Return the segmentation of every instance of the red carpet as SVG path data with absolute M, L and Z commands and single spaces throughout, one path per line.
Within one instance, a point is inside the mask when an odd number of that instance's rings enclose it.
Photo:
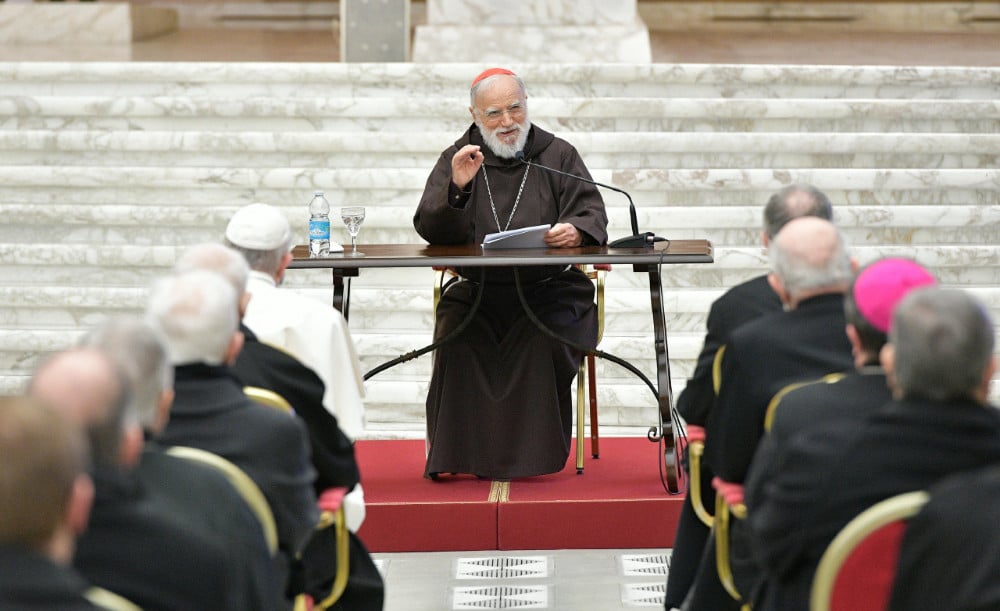
M 657 446 L 640 437 L 601 439 L 601 459 L 587 458 L 584 475 L 576 475 L 573 451 L 564 470 L 556 474 L 501 483 L 465 476 L 446 478 L 436 482 L 423 478 L 424 440 L 361 440 L 355 445 L 365 490 L 367 517 L 359 535 L 372 552 L 619 548 L 658 548 L 671 547 L 683 497 L 666 495 L 658 478 Z

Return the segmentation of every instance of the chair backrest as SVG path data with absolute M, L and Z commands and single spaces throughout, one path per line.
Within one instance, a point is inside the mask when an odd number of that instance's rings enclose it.
M 276 392 L 269 389 L 252 386 L 244 386 L 244 394 L 252 400 L 270 407 L 278 408 L 291 413 L 295 411 L 286 399 Z
M 824 552 L 813 580 L 809 611 L 883 611 L 887 608 L 896 571 L 900 546 L 907 519 L 916 514 L 930 497 L 926 492 L 916 491 L 891 497 L 874 505 L 851 520 L 838 534 Z
M 264 495 L 254 481 L 236 465 L 221 456 L 196 448 L 181 446 L 174 446 L 167 449 L 168 454 L 203 464 L 213 468 L 222 473 L 230 482 L 244 499 L 260 522 L 269 552 L 273 555 L 277 552 L 278 546 L 276 525 L 272 511 Z
M 140 607 L 123 597 L 115 593 L 100 587 L 92 586 L 84 593 L 84 597 L 92 604 L 108 611 L 143 611 Z

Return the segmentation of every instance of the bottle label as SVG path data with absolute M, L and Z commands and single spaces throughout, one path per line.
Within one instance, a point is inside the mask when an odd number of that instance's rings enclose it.
M 309 220 L 309 236 L 310 240 L 330 240 L 330 220 Z

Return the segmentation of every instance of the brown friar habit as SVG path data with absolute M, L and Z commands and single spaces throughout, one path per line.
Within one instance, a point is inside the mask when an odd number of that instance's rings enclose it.
M 510 268 L 487 268 L 484 294 L 478 311 L 462 334 L 436 351 L 426 405 L 429 451 L 424 474 L 467 473 L 501 480 L 562 471 L 570 449 L 572 410 L 570 387 L 582 354 L 540 332 L 521 307 Z M 475 124 L 453 145 L 443 152 L 428 179 L 413 223 L 418 233 L 431 244 L 481 244 L 485 235 L 503 229 L 514 210 L 509 229 L 568 222 L 580 231 L 585 245 L 605 244 L 607 218 L 602 198 L 594 185 L 493 155 Z M 596 345 L 597 320 L 593 284 L 576 268 L 538 266 L 518 270 L 523 291 L 530 308 L 547 327 L 562 337 L 587 347 Z M 447 285 L 436 312 L 435 339 L 440 339 L 463 322 L 475 298 L 482 269 L 462 268 L 459 278 Z M 591 177 L 574 146 L 532 125 L 524 151 L 527 160 L 576 175 Z M 481 170 L 463 192 L 451 182 L 451 159 L 460 148 L 470 143 L 481 146 L 487 175 Z M 490 191 L 501 226 L 498 230 L 491 203 Z M 523 179 L 523 191 L 515 211 L 515 201 Z

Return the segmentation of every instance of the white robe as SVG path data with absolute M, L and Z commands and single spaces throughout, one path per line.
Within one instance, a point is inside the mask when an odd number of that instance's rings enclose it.
M 337 419 L 341 429 L 352 441 L 363 432 L 365 424 L 363 375 L 353 341 L 344 318 L 335 308 L 290 290 L 278 288 L 273 278 L 265 273 L 251 270 L 246 289 L 251 296 L 243 321 L 258 337 L 260 341 L 281 348 L 294 356 L 318 375 L 325 385 L 323 404 Z M 354 532 L 360 527 L 365 515 L 363 489 L 359 483 L 344 501 L 348 526 Z

